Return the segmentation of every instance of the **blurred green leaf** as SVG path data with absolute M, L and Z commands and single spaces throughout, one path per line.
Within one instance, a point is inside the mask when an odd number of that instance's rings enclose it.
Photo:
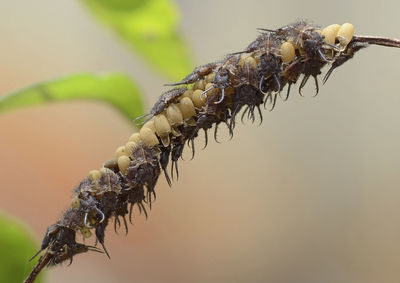
M 111 73 L 99 76 L 84 74 L 71 75 L 63 78 L 57 79 L 42 83 L 37 84 L 2 97 L 0 97 L 0 113 L 12 109 L 52 102 L 56 102 L 68 100 L 85 100 L 87 99 L 100 100 L 107 102 L 114 106 L 130 119 L 143 115 L 143 103 L 139 91 L 130 78 L 123 74 L 115 73 Z
M 18 283 L 22 282 L 32 269 L 36 262 L 37 261 L 27 262 L 37 251 L 39 247 L 35 244 L 29 232 L 26 227 L 16 221 L 11 219 L 0 213 L 0 269 L 0 282 L 14 283 Z M 41 282 L 41 276 L 38 277 L 37 282 Z
M 112 29 L 133 49 L 141 54 L 155 66 L 164 73 L 176 80 L 181 79 L 191 71 L 192 65 L 188 55 L 188 51 L 182 38 L 177 31 L 177 26 L 180 17 L 178 8 L 172 0 L 82 0 L 93 14 L 101 21 Z

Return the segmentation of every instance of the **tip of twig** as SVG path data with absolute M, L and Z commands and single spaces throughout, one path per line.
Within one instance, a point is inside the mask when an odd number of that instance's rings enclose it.
M 391 47 L 400 48 L 400 40 L 398 39 L 393 38 L 389 38 L 373 36 L 364 36 L 354 35 L 352 40 L 356 42 L 368 43 L 368 44 L 385 46 L 387 47 Z

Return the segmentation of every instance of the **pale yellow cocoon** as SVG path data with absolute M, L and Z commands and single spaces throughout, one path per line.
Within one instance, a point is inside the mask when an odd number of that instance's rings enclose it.
M 81 232 L 84 238 L 89 238 L 93 235 L 92 234 L 89 228 L 85 227 L 83 227 L 82 229 L 81 227 Z
M 338 39 L 340 43 L 340 45 L 345 47 L 352 39 L 354 34 L 354 26 L 350 23 L 346 23 L 342 25 L 341 26 L 338 31 L 337 36 Z
M 101 178 L 101 174 L 99 170 L 91 170 L 88 174 L 89 179 L 92 181 L 93 181 L 97 180 Z
M 130 136 L 129 141 L 130 141 L 138 143 L 140 142 L 140 134 L 138 133 L 134 133 Z
M 172 126 L 178 126 L 183 124 L 183 117 L 182 113 L 179 108 L 176 104 L 172 104 L 167 108 L 166 112 L 167 114 L 167 118 L 171 125 Z
M 280 52 L 282 59 L 283 63 L 287 63 L 292 61 L 295 57 L 295 49 L 292 43 L 287 41 L 288 42 L 285 42 L 281 45 Z
M 325 42 L 326 42 L 333 45 L 334 43 L 335 45 L 335 41 L 337 33 L 334 29 L 327 27 L 322 30 L 321 35 L 325 36 L 324 37 Z
M 255 59 L 251 56 L 247 57 L 245 59 L 245 64 L 249 66 L 254 69 L 257 69 L 257 63 Z
M 155 134 L 151 129 L 147 128 L 141 128 L 140 133 L 140 138 L 144 145 L 151 147 L 152 147 L 158 144 L 159 142 L 156 135 Z
M 210 83 L 215 77 L 215 73 L 212 73 L 206 76 L 206 83 Z
M 75 209 L 77 209 L 79 207 L 80 203 L 80 199 L 78 197 L 74 197 L 71 201 L 71 207 Z
M 150 129 L 154 132 L 156 132 L 155 125 L 154 126 L 154 121 L 153 119 L 149 121 L 144 124 L 143 127 L 146 127 Z
M 171 132 L 171 126 L 169 123 L 167 118 L 163 114 L 159 114 L 154 117 L 154 122 L 156 133 L 158 136 L 163 137 L 167 135 Z
M 118 147 L 115 154 L 117 159 L 121 156 L 126 155 L 125 148 L 125 146 L 122 146 Z
M 125 152 L 129 155 L 127 156 L 131 156 L 133 152 L 133 150 L 137 147 L 137 143 L 133 142 L 127 142 L 125 146 Z
M 201 95 L 203 92 L 203 90 L 195 90 L 192 95 L 193 104 L 197 107 L 200 108 L 205 105 L 206 101 L 206 95 L 201 96 Z
M 242 68 L 243 68 L 243 67 L 245 64 L 245 60 L 248 55 L 242 54 L 240 57 L 238 64 L 239 67 Z
M 124 155 L 120 157 L 119 156 L 117 163 L 118 161 L 118 166 L 120 171 L 124 174 L 126 174 L 126 171 L 127 169 L 130 165 L 130 161 L 131 161 L 129 157 Z
M 338 30 L 339 30 L 341 26 L 338 24 L 332 24 L 328 26 L 323 29 L 329 29 L 333 30 L 333 31 L 337 36 Z
M 215 85 L 211 83 L 208 83 L 205 88 L 205 90 L 209 90 L 207 89 L 211 88 L 207 93 L 206 93 L 202 96 L 210 96 L 218 92 L 219 89 L 213 86 Z M 213 87 L 212 89 L 211 87 Z
M 190 98 L 186 97 L 185 97 L 181 99 L 178 105 L 179 108 L 182 114 L 184 120 L 196 115 L 196 114 L 193 102 Z
M 200 80 L 196 82 L 193 87 L 193 90 L 204 90 L 205 88 L 205 84 L 204 80 Z
M 99 170 L 102 175 L 109 174 L 107 173 L 112 173 L 112 170 L 108 168 L 103 167 Z
M 186 90 L 182 95 L 181 97 L 187 97 L 191 98 L 192 96 L 193 90 Z

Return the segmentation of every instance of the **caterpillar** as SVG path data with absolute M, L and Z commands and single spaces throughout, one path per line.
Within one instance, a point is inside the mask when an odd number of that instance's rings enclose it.
M 105 244 L 105 230 L 112 219 L 115 231 L 123 224 L 128 233 L 128 221 L 132 222 L 132 209 L 135 205 L 147 216 L 146 205 L 151 209 L 152 202 L 156 197 L 155 189 L 159 176 L 163 173 L 170 187 L 175 176 L 178 178 L 178 162 L 186 145 L 191 147 L 193 157 L 195 153 L 194 142 L 200 131 L 204 131 L 207 145 L 207 132 L 214 126 L 214 139 L 221 123 L 227 126 L 232 137 L 235 128 L 237 117 L 241 112 L 241 121 L 246 117 L 254 122 L 258 115 L 262 123 L 263 115 L 260 107 L 274 109 L 279 95 L 284 100 L 289 99 L 291 87 L 300 80 L 298 91 L 300 95 L 309 78 L 313 78 L 315 86 L 315 96 L 319 91 L 318 78 L 326 65 L 331 66 L 323 78 L 323 83 L 327 82 L 333 71 L 353 57 L 355 53 L 371 44 L 400 48 L 400 40 L 380 37 L 354 35 L 354 26 L 349 23 L 330 25 L 324 28 L 312 25 L 303 20 L 277 29 L 260 29 L 260 35 L 242 51 L 227 55 L 224 59 L 198 67 L 179 82 L 166 85 L 172 87 L 161 95 L 148 114 L 138 118 L 142 125 L 140 131 L 132 134 L 124 145 L 117 148 L 115 157 L 105 162 L 101 169 L 90 171 L 74 190 L 71 205 L 56 223 L 48 227 L 39 250 L 31 260 L 44 251 L 38 262 L 24 282 L 33 282 L 44 267 L 57 265 L 67 261 L 71 264 L 74 256 L 90 251 L 108 254 Z M 84 239 L 94 236 L 102 248 L 77 242 L 77 234 L 81 234 Z M 281 96 L 282 91 L 286 87 L 286 94 Z

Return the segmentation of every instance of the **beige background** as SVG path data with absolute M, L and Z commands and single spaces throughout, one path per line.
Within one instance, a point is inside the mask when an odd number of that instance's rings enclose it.
M 221 131 L 222 144 L 211 143 L 206 150 L 200 151 L 203 141 L 199 138 L 197 155 L 194 160 L 180 162 L 181 179 L 169 190 L 163 176 L 158 185 L 158 197 L 148 221 L 137 216 L 128 236 L 116 235 L 110 228 L 105 238 L 112 260 L 98 254 L 89 254 L 76 257 L 72 266 L 55 268 L 47 273 L 49 282 L 275 282 L 283 283 L 400 282 L 400 198 L 399 181 L 400 153 L 399 146 L 400 98 L 399 76 L 400 50 L 371 47 L 334 73 L 317 98 L 311 98 L 312 84 L 305 91 L 307 98 L 302 98 L 294 91 L 288 103 L 279 101 L 275 111 L 265 114 L 262 126 L 239 124 L 232 142 Z M 69 102 L 14 111 L 0 115 L 0 175 L 1 185 L 0 208 L 30 224 L 39 241 L 48 225 L 54 223 L 70 200 L 71 190 L 90 169 L 98 168 L 131 133 L 135 128 L 118 113 L 101 103 Z M 80 71 L 100 72 L 106 70 L 124 71 L 140 82 L 149 108 L 163 89 L 162 84 L 168 81 L 147 65 L 139 56 L 133 55 L 87 15 L 78 1 L 64 0 L 25 1 L 0 1 L 0 93 L 4 94 L 32 83 Z M 333 23 L 354 22 L 357 34 L 400 37 L 397 1 L 231 1 L 181 1 L 179 5 L 183 14 L 181 29 L 186 36 L 197 65 L 207 63 L 244 47 L 257 36 L 256 27 L 275 28 L 305 17 L 323 26 Z

